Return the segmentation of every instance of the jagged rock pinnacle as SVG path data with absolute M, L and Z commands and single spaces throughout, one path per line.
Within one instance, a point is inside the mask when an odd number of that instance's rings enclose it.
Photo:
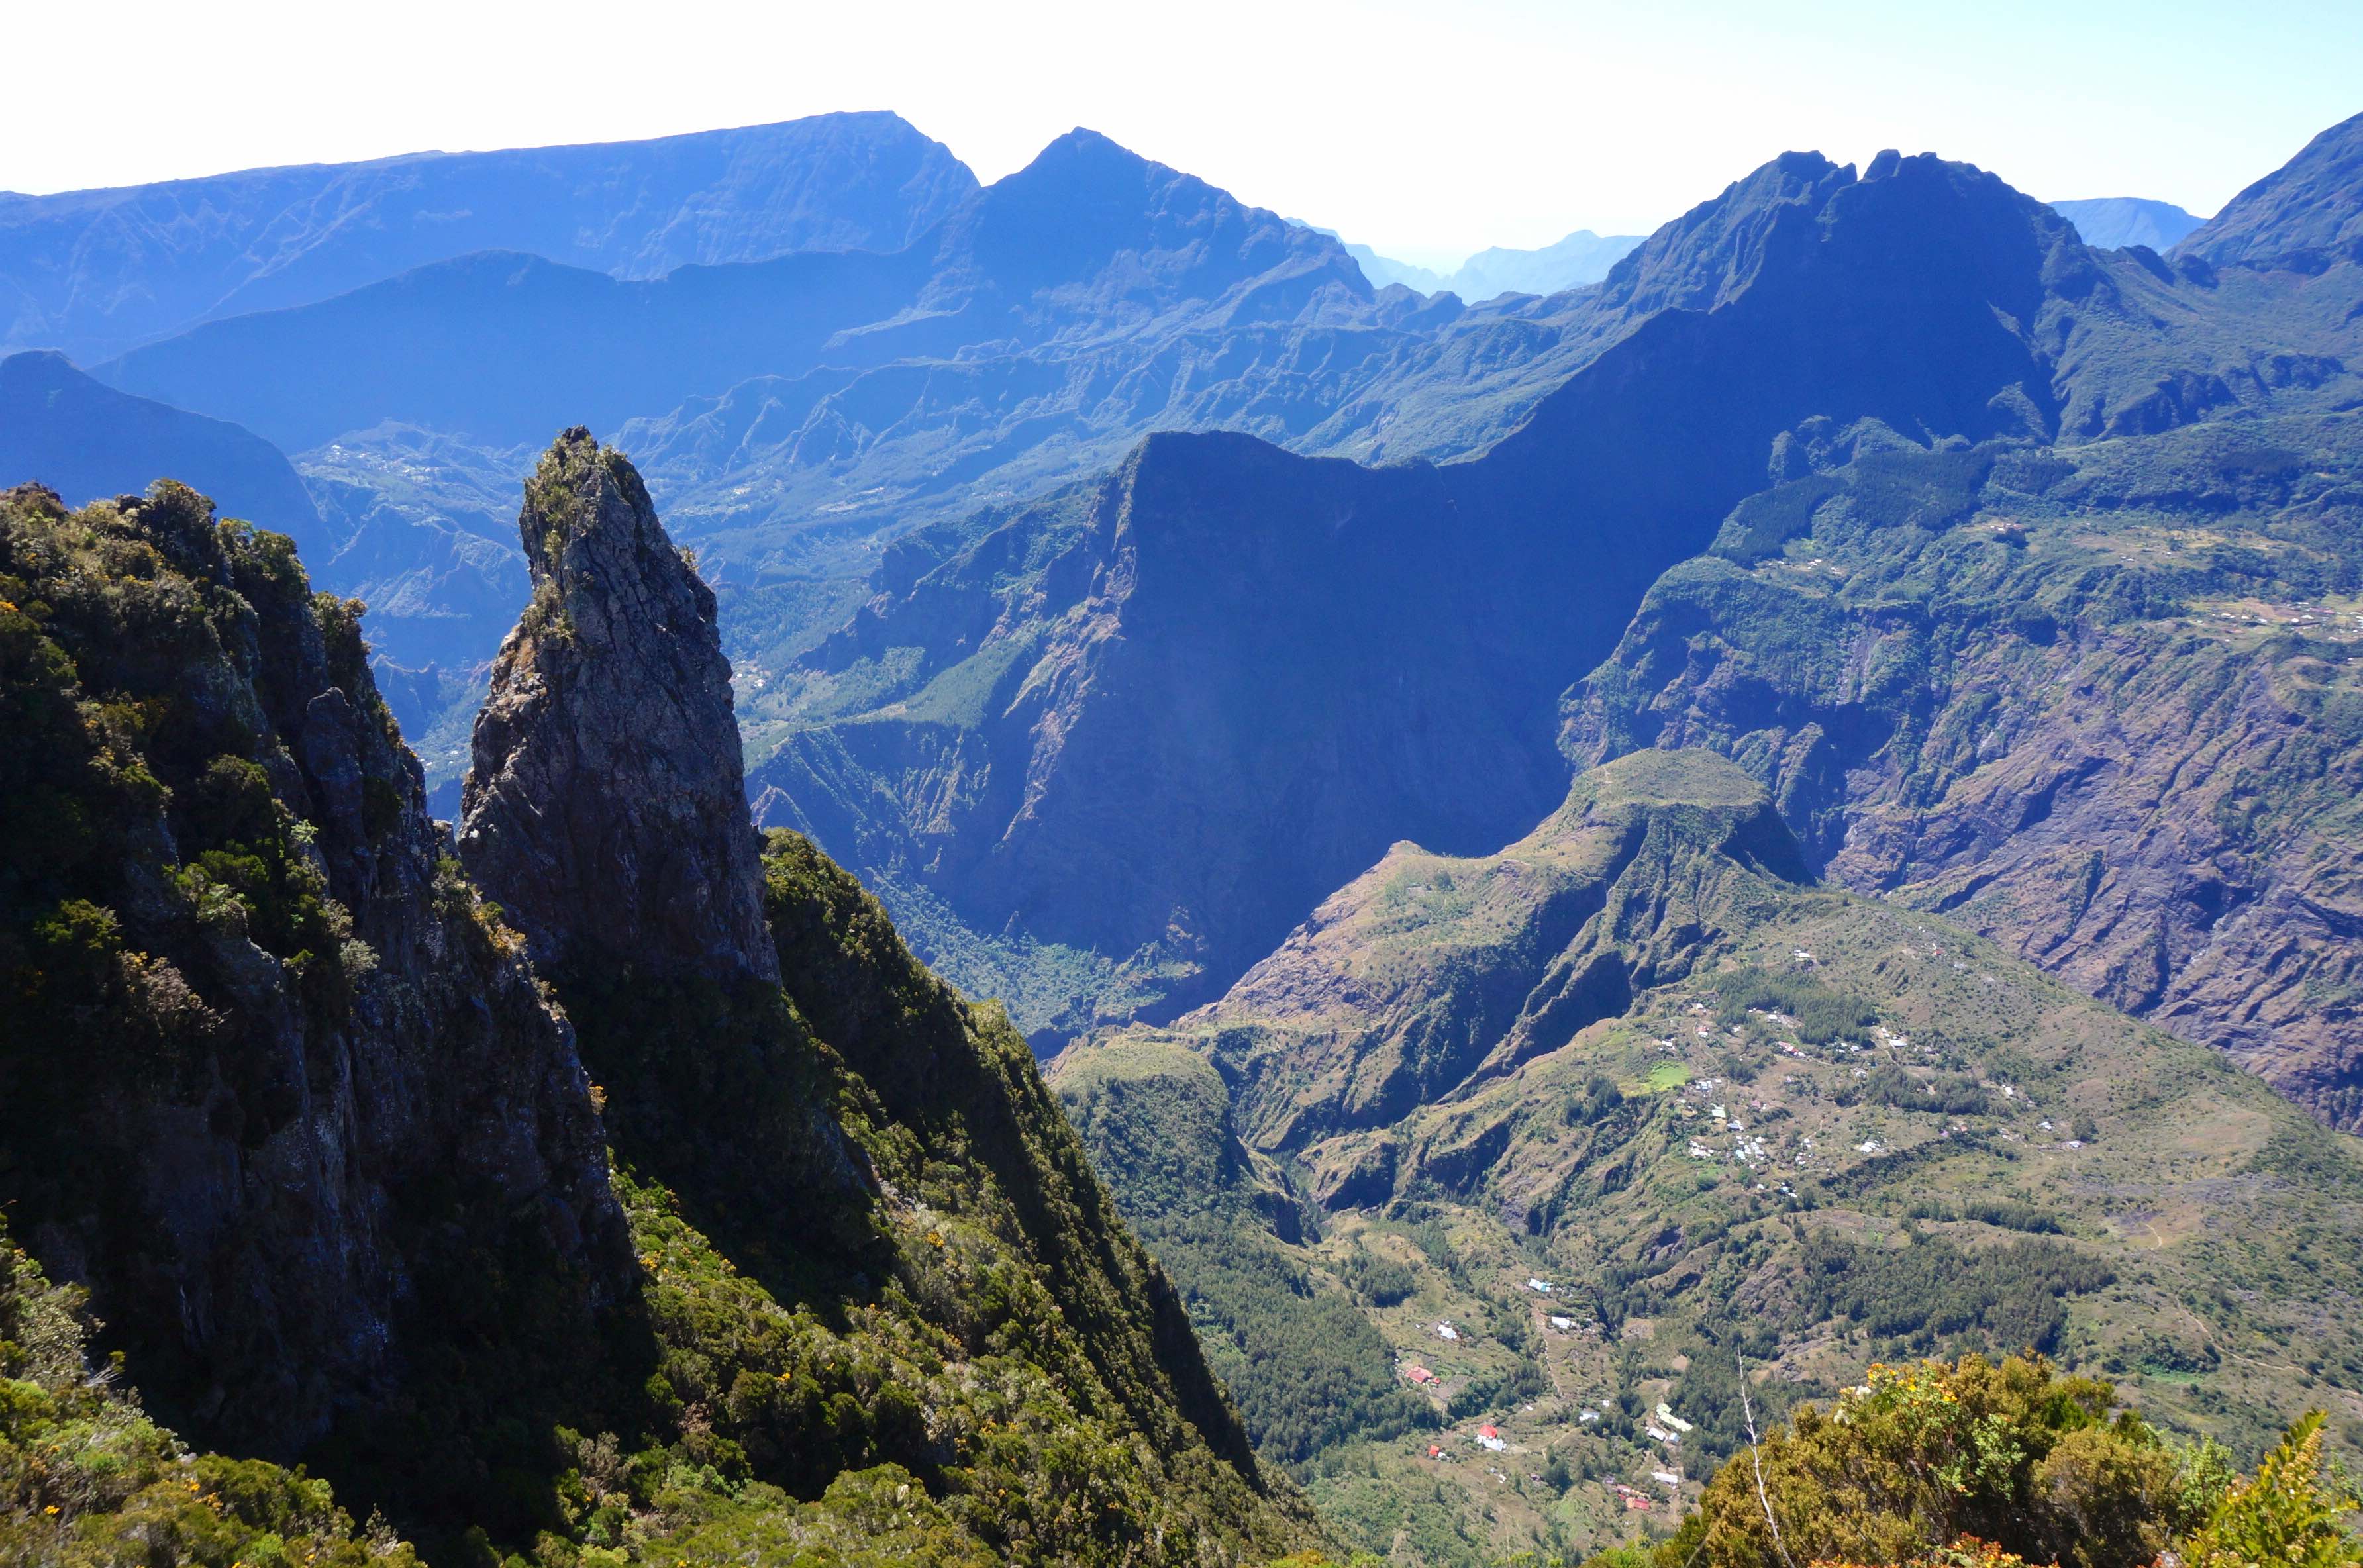
M 469 870 L 527 938 L 537 961 L 548 966 L 617 963 L 652 973 L 777 981 L 777 961 L 761 916 L 758 856 L 746 803 L 728 665 L 719 647 L 714 595 L 663 531 L 643 483 L 627 458 L 578 427 L 560 434 L 527 482 L 518 525 L 535 588 L 532 601 L 496 658 L 488 700 L 474 726 L 472 765 L 462 790 L 460 852 Z

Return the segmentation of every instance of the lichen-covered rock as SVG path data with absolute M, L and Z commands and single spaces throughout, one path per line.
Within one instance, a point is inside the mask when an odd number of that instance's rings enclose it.
M 474 729 L 472 767 L 462 791 L 460 850 L 471 874 L 525 931 L 536 959 L 546 966 L 612 961 L 655 973 L 777 981 L 777 966 L 761 915 L 756 839 L 749 821 L 728 665 L 719 647 L 714 596 L 665 533 L 632 465 L 577 426 L 558 437 L 529 480 L 518 526 L 535 585 L 533 601 L 495 662 L 490 696 Z

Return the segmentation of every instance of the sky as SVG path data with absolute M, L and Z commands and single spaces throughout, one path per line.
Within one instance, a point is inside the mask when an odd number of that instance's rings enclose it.
M 400 152 L 629 139 L 847 109 L 893 108 L 993 181 L 1078 124 L 1268 206 L 1423 265 L 1448 266 L 1482 246 L 1539 247 L 1573 229 L 1645 233 L 1783 149 L 1810 149 L 1860 165 L 1885 146 L 1972 160 L 2041 198 L 2150 195 L 2207 215 L 2330 124 L 2363 110 L 2363 0 L 1982 0 L 1979 4 L 1688 0 L 1620 6 L 1536 0 L 1201 0 L 1154 6 L 1044 0 L 725 4 L 414 0 L 399 8 L 337 1 L 18 4 L 0 11 L 12 61 L 10 132 L 0 139 L 0 190 L 47 192 Z

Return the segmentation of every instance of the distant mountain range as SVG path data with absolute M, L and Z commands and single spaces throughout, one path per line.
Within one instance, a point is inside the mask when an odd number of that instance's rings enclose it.
M 1640 244 L 1644 236 L 1603 237 L 1580 229 L 1548 247 L 1533 249 L 1492 248 L 1475 253 L 1451 272 L 1443 273 L 1381 256 L 1367 245 L 1346 245 L 1371 282 L 1381 287 L 1400 283 L 1425 294 L 1449 292 L 1472 304 L 1486 302 L 1506 293 L 1548 295 L 1602 281 L 1615 262 Z
M 266 169 L 147 185 L 39 196 L 0 193 L 0 346 L 57 348 L 85 363 L 222 316 L 307 304 L 472 250 L 516 250 L 627 279 L 655 278 L 683 265 L 759 260 L 803 249 L 902 249 L 977 188 L 966 165 L 892 113 L 832 114 L 773 125 L 626 143 L 466 153 L 421 153 L 360 163 Z
M 2119 248 L 2138 244 L 2164 253 L 2201 226 L 2204 220 L 2169 203 L 2133 197 L 2114 197 L 2050 203 L 2054 209 L 2075 224 L 2086 243 L 2100 248 Z
M 1864 172 L 1791 153 L 1658 233 L 1562 318 L 1592 356 L 1483 454 L 1435 466 L 1294 465 L 1257 443 L 1158 437 L 1104 482 L 902 545 L 871 579 L 874 596 L 847 629 L 782 670 L 757 712 L 784 725 L 779 750 L 751 776 L 769 820 L 805 828 L 896 897 L 916 938 L 966 986 L 1006 998 L 1036 1037 L 1051 1042 L 1110 1016 L 1167 1016 L 1226 984 L 1304 908 L 1417 823 L 1437 845 L 1465 845 L 1547 805 L 1546 735 L 1525 716 L 1550 681 L 1578 679 L 1627 623 L 1639 585 L 1711 544 L 1725 514 L 1771 479 L 1922 442 L 2075 442 L 2151 432 L 2233 410 L 2331 409 L 2358 390 L 2353 377 L 2266 279 L 2199 284 L 2142 253 L 2092 250 L 2057 213 L 1970 166 L 1884 153 Z M 2259 376 L 2260 354 L 2290 368 Z
M 401 607 L 379 626 L 380 649 L 405 668 L 487 659 L 524 589 L 482 479 L 499 491 L 547 431 L 573 417 L 623 435 L 720 582 L 741 660 L 766 667 L 794 654 L 845 600 L 812 583 L 857 580 L 881 530 L 960 515 L 983 498 L 1024 496 L 1098 470 L 1153 428 L 1234 426 L 1301 448 L 1371 457 L 1463 451 L 1494 437 L 1595 344 L 1592 327 L 1559 328 L 1574 303 L 1514 298 L 1482 309 L 1372 287 L 1340 245 L 1080 131 L 1010 178 L 964 197 L 922 241 L 893 253 L 813 250 L 632 280 L 516 252 L 482 251 L 415 269 L 323 302 L 216 320 L 106 363 L 99 376 L 127 390 L 243 424 L 294 455 L 330 522 L 323 570 L 340 588 Z

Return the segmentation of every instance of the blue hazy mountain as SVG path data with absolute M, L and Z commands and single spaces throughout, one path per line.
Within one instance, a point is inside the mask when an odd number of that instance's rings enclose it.
M 321 519 L 294 469 L 279 448 L 239 425 L 123 392 L 84 375 L 60 354 L 36 351 L 0 358 L 0 491 L 27 481 L 46 484 L 72 506 L 124 493 L 141 493 L 160 476 L 178 479 L 214 499 L 221 512 L 294 536 L 307 552 L 321 547 Z
M 1315 232 L 1341 238 L 1372 285 L 1381 289 L 1397 283 L 1426 295 L 1448 291 L 1469 303 L 1482 303 L 1510 293 L 1546 296 L 1602 281 L 1614 263 L 1641 244 L 1644 236 L 1599 236 L 1587 229 L 1575 231 L 1549 246 L 1533 249 L 1491 248 L 1469 256 L 1460 266 L 1446 273 L 1381 255 L 1368 245 L 1344 241 L 1335 231 L 1295 221 Z
M 822 115 L 779 124 L 632 142 L 482 152 L 422 153 L 362 162 L 264 169 L 131 187 L 39 195 L 0 194 L 0 347 L 55 347 L 85 363 L 208 319 L 318 301 L 426 264 L 483 249 L 516 250 L 622 278 L 653 278 L 687 264 L 760 260 L 804 249 L 902 249 L 977 188 L 972 173 L 947 149 L 889 112 Z
M 2075 225 L 2086 243 L 2100 248 L 2118 248 L 2138 244 L 2164 253 L 2206 221 L 2170 203 L 2135 197 L 2108 197 L 2055 202 L 2048 204 Z
M 1226 328 L 1368 312 L 1372 293 L 1341 248 L 1087 131 L 1064 136 L 1024 170 L 963 200 L 925 242 L 894 252 L 808 251 L 760 262 L 685 267 L 658 280 L 625 280 L 528 254 L 486 251 L 443 261 L 314 304 L 217 321 L 111 361 L 101 373 L 128 389 L 241 421 L 295 451 L 392 419 L 495 444 L 540 439 L 571 418 L 610 429 L 635 414 L 660 414 L 694 394 L 720 392 L 749 378 L 994 349 L 1083 348 L 1115 338 L 1151 343 L 1211 320 Z
M 1508 293 L 1545 295 L 1603 281 L 1616 262 L 1641 244 L 1645 236 L 1599 236 L 1587 229 L 1575 231 L 1551 245 L 1535 249 L 1492 248 L 1474 254 L 1443 281 L 1443 286 L 1473 304 Z

